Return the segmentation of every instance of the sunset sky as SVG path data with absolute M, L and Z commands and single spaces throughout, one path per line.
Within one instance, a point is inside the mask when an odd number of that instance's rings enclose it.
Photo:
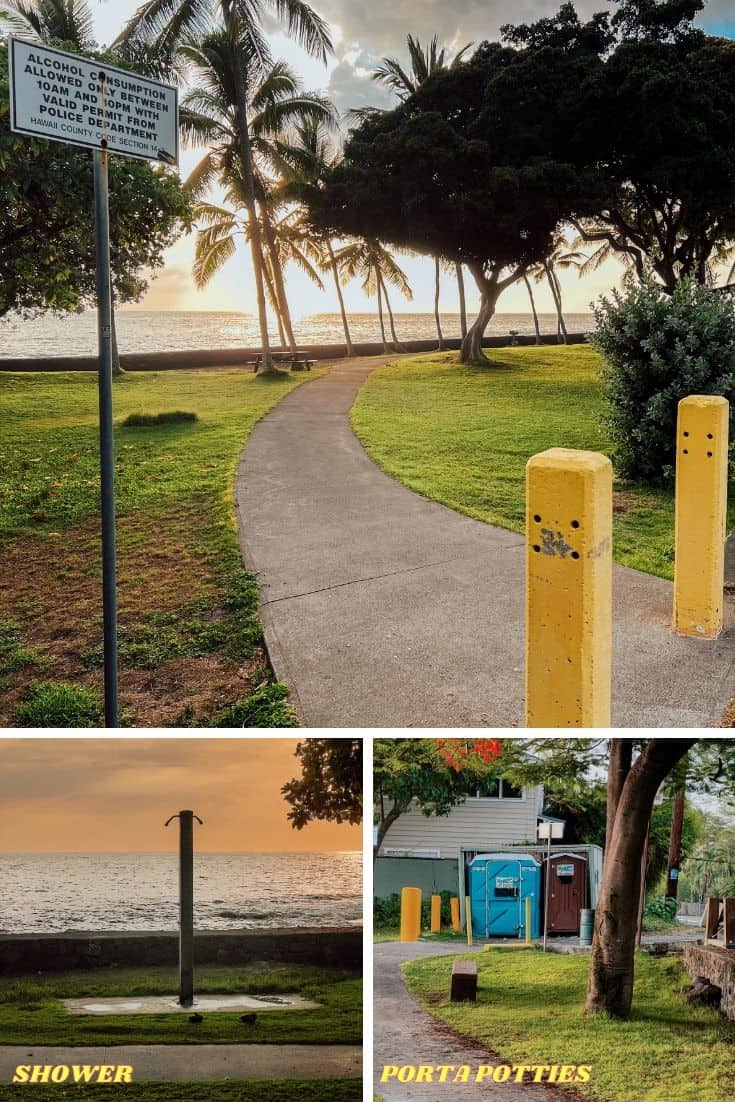
M 0 739 L 0 852 L 159 852 L 176 850 L 179 838 L 175 823 L 164 829 L 165 820 L 183 807 L 194 810 L 205 823 L 196 829 L 196 847 L 199 852 L 290 851 L 306 852 L 360 850 L 361 828 L 318 822 L 296 832 L 286 818 L 288 807 L 280 793 L 281 786 L 299 773 L 295 739 L 142 739 Z
M 389 106 L 392 96 L 369 79 L 371 72 L 384 55 L 406 58 L 405 39 L 410 32 L 426 42 L 435 34 L 452 52 L 469 43 L 497 37 L 501 24 L 526 22 L 558 11 L 559 0 L 403 0 L 370 0 L 312 0 L 313 6 L 329 21 L 336 50 L 326 67 L 308 57 L 275 29 L 270 37 L 273 56 L 291 62 L 308 89 L 328 94 L 340 111 L 365 104 Z M 169 251 L 165 269 L 159 274 L 138 309 L 255 310 L 253 281 L 248 258 L 243 248 L 202 292 L 196 290 L 191 277 L 194 235 L 181 239 Z M 619 282 L 621 268 L 613 261 L 582 281 L 574 271 L 560 272 L 566 311 L 588 311 L 590 302 Z M 334 289 L 319 290 L 292 266 L 286 274 L 294 319 L 313 313 L 337 312 L 338 306 Z M 433 262 L 415 257 L 402 259 L 415 295 L 409 304 L 396 295 L 395 310 L 433 311 Z M 92 0 L 99 41 L 110 42 L 141 0 Z M 732 0 L 710 0 L 700 23 L 713 33 L 735 35 L 735 7 Z M 498 303 L 500 312 L 529 312 L 528 296 L 522 285 L 509 288 Z M 345 293 L 348 311 L 375 311 L 374 303 L 367 300 L 355 281 Z M 457 312 L 456 282 L 446 276 L 441 304 L 442 311 Z M 576 8 L 584 16 L 615 7 L 604 0 L 576 0 Z M 540 312 L 554 312 L 551 297 L 545 286 L 539 286 L 537 299 Z M 181 171 L 186 176 L 198 159 L 195 151 L 183 151 Z M 470 308 L 476 309 L 479 300 L 470 277 L 467 282 Z

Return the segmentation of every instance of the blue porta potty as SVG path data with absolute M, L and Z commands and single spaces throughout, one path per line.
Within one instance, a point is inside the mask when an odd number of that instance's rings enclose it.
M 526 898 L 531 898 L 531 938 L 540 937 L 541 919 L 541 864 L 530 854 L 491 853 L 477 855 L 471 863 L 469 871 L 470 885 L 470 900 L 473 932 L 481 937 L 525 937 Z

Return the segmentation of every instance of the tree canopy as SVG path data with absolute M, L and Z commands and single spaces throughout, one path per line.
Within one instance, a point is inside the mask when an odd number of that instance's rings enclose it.
M 95 264 L 92 157 L 89 151 L 71 145 L 30 138 L 10 132 L 7 46 L 0 43 L 0 190 L 4 199 L 0 207 L 0 317 L 12 310 L 31 311 L 43 309 L 74 310 L 93 303 L 95 295 Z M 112 157 L 110 165 L 110 209 L 112 277 L 115 296 L 119 301 L 137 301 L 148 287 L 148 273 L 162 266 L 164 250 L 191 224 L 190 204 L 175 173 L 126 157 Z
M 323 820 L 340 823 L 360 823 L 362 816 L 362 760 L 363 742 L 362 738 L 348 739 L 311 738 L 298 743 L 296 752 L 301 768 L 301 775 L 283 786 L 282 793 L 291 806 L 288 817 L 296 829 L 301 829 L 314 820 Z

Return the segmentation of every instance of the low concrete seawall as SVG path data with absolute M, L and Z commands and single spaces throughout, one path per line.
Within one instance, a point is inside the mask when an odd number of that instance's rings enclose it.
M 684 952 L 684 965 L 689 975 L 693 978 L 700 976 L 706 977 L 712 985 L 722 988 L 721 1010 L 730 1020 L 735 1020 L 735 950 L 721 948 L 716 946 L 704 946 L 686 945 Z
M 127 966 L 176 965 L 178 961 L 178 934 L 165 932 L 115 933 L 91 933 L 0 935 L 0 975 L 10 976 L 26 973 Z M 362 929 L 339 927 L 335 928 L 292 928 L 264 930 L 201 931 L 195 934 L 195 963 L 200 964 L 211 963 L 240 964 L 257 960 L 339 967 L 360 970 L 362 962 Z
M 245 366 L 259 354 L 259 348 L 241 349 L 213 349 L 147 353 L 121 353 L 120 360 L 122 368 L 128 371 L 160 371 L 204 368 Z M 0 371 L 19 372 L 96 371 L 98 365 L 96 356 L 73 357 L 0 358 Z M 313 360 L 339 359 L 346 356 L 346 346 L 342 345 L 299 346 Z M 536 342 L 532 336 L 520 335 L 514 340 L 509 337 L 488 337 L 482 344 L 487 348 L 517 345 L 532 345 Z M 402 341 L 400 351 L 407 354 L 436 351 L 436 340 Z M 383 355 L 382 344 L 375 343 L 358 343 L 353 346 L 356 356 Z M 585 343 L 586 335 L 581 333 L 569 334 L 569 344 Z M 458 339 L 448 339 L 444 341 L 446 350 L 458 350 L 461 343 Z M 555 335 L 543 335 L 540 342 L 545 345 L 557 345 Z

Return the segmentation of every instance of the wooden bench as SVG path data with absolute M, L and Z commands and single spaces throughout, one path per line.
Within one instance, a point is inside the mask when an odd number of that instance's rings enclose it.
M 467 961 L 454 961 L 452 969 L 451 979 L 450 998 L 452 1002 L 463 1002 L 467 1001 L 476 1002 L 477 998 L 478 972 L 476 963 Z

